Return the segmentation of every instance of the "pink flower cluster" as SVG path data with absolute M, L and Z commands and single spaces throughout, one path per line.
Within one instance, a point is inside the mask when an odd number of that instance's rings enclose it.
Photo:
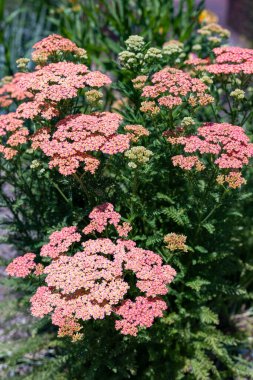
M 249 49 L 238 47 L 225 46 L 213 49 L 215 56 L 214 63 L 208 65 L 208 62 L 200 61 L 198 59 L 187 62 L 185 62 L 192 65 L 196 65 L 196 69 L 202 71 L 206 71 L 212 74 L 217 75 L 243 74 L 248 75 L 253 75 L 253 49 Z
M 118 233 L 120 237 L 127 237 L 132 228 L 129 223 L 125 222 L 121 225 L 120 224 L 121 215 L 115 211 L 113 205 L 109 203 L 105 203 L 105 204 L 95 207 L 89 215 L 91 222 L 83 229 L 83 233 L 87 235 L 95 232 L 101 233 L 105 230 L 108 225 L 113 225 Z
M 29 131 L 24 125 L 23 120 L 17 117 L 16 113 L 11 112 L 11 113 L 4 115 L 0 115 L 0 137 L 2 144 L 0 144 L 0 151 L 4 156 L 8 160 L 13 158 L 18 152 L 17 148 L 21 145 L 26 143 L 28 140 Z
M 214 162 L 218 167 L 220 169 L 227 169 L 231 172 L 239 170 L 245 165 L 249 164 L 249 160 L 253 155 L 253 145 L 249 140 L 242 127 L 224 123 L 219 124 L 213 123 L 205 123 L 202 127 L 198 128 L 197 134 L 186 137 L 169 137 L 168 140 L 171 144 L 178 144 L 183 145 L 185 153 L 191 153 L 210 154 L 215 156 Z M 172 157 L 173 164 L 189 171 L 193 167 L 201 164 L 198 156 L 194 155 L 187 156 L 181 155 Z
M 48 60 L 49 57 L 57 53 L 62 52 L 72 53 L 78 55 L 84 54 L 84 50 L 77 47 L 77 45 L 68 39 L 56 34 L 52 34 L 33 45 L 34 50 L 32 54 L 32 60 L 36 62 L 43 63 Z
M 200 105 L 205 105 L 213 102 L 213 97 L 207 93 L 208 88 L 204 83 L 197 78 L 193 78 L 187 73 L 174 68 L 167 67 L 162 70 L 154 74 L 151 80 L 153 84 L 143 88 L 142 96 L 148 98 L 157 99 L 159 106 L 163 106 L 172 109 L 184 103 L 187 103 L 193 107 Z
M 25 91 L 20 88 L 19 83 L 22 77 L 26 75 L 27 74 L 21 73 L 16 73 L 12 78 L 1 86 L 0 87 L 0 106 L 3 107 L 8 107 L 12 104 L 14 100 L 19 101 L 21 101 L 25 99 L 33 97 L 33 96 L 29 91 Z
M 116 321 L 115 326 L 116 330 L 121 330 L 121 334 L 136 336 L 138 332 L 138 327 L 151 327 L 154 321 L 154 318 L 163 316 L 163 313 L 167 308 L 166 302 L 161 299 L 157 298 L 149 298 L 140 296 L 134 301 L 128 300 L 124 301 L 122 305 L 117 309 L 117 314 L 121 316 L 124 319 Z
M 29 275 L 36 266 L 34 260 L 36 256 L 35 254 L 31 253 L 27 253 L 23 256 L 21 256 L 16 258 L 10 263 L 6 269 L 6 272 L 9 274 L 7 275 L 23 278 Z
M 59 167 L 59 172 L 64 175 L 74 174 L 83 161 L 85 164 L 84 170 L 94 173 L 99 165 L 100 161 L 89 154 L 91 152 L 101 152 L 110 155 L 123 152 L 129 148 L 130 139 L 127 134 L 118 134 L 117 131 L 123 118 L 118 114 L 107 112 L 102 112 L 89 115 L 84 114 L 70 115 L 65 118 L 56 124 L 56 130 L 50 135 L 50 129 L 45 127 L 38 130 L 38 132 L 31 137 L 33 149 L 41 149 L 50 159 L 49 168 Z
M 78 242 L 82 239 L 80 234 L 76 232 L 77 228 L 78 227 L 72 226 L 70 227 L 65 227 L 60 231 L 53 232 L 50 236 L 49 241 L 49 243 L 43 246 L 40 253 L 41 256 L 47 256 L 53 258 L 53 259 L 58 257 L 62 254 L 67 252 L 69 248 L 74 242 Z
M 150 327 L 157 316 L 161 318 L 168 305 L 159 297 L 168 293 L 167 286 L 173 279 L 176 274 L 175 270 L 168 265 L 163 265 L 161 257 L 154 252 L 136 247 L 135 241 L 119 239 L 114 241 L 108 238 L 98 238 L 94 240 L 90 239 L 83 242 L 81 250 L 71 255 L 72 244 L 80 241 L 81 235 L 76 231 L 76 227 L 65 227 L 60 231 L 54 232 L 50 237 L 50 242 L 41 248 L 41 257 L 50 256 L 51 262 L 44 268 L 40 269 L 38 274 L 36 273 L 37 267 L 34 262 L 35 254 L 27 254 L 13 261 L 6 269 L 7 273 L 13 276 L 24 277 L 34 269 L 34 275 L 44 273 L 45 277 L 45 285 L 38 287 L 36 292 L 31 299 L 31 311 L 34 316 L 41 318 L 47 314 L 51 314 L 52 323 L 59 327 L 59 336 L 71 336 L 74 341 L 83 336 L 78 332 L 82 329 L 81 322 L 91 319 L 102 319 L 112 314 L 122 319 L 116 321 L 115 328 L 125 334 L 136 335 L 139 327 Z M 85 233 L 99 229 L 102 233 L 108 224 L 114 224 L 117 230 L 120 220 L 120 215 L 115 212 L 112 204 L 105 204 L 94 209 L 90 214 L 92 229 L 84 229 Z M 139 294 L 135 300 L 130 300 L 127 295 L 130 286 L 125 277 L 125 271 L 137 279 L 136 286 Z M 96 219 L 97 225 L 93 225 Z
M 72 62 L 58 62 L 56 63 L 52 63 L 36 70 L 34 72 L 23 74 L 18 83 L 18 85 L 23 92 L 28 92 L 33 94 L 31 101 L 22 103 L 17 109 L 17 115 L 26 119 L 33 119 L 38 116 L 48 120 L 59 115 L 59 108 L 64 107 L 64 101 L 70 99 L 77 97 L 79 90 L 87 86 L 92 87 L 100 87 L 112 83 L 109 77 L 97 71 L 90 72 L 86 66 L 82 64 L 76 64 Z

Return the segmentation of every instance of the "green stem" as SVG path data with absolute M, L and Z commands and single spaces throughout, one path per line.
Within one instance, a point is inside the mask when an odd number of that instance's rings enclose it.
M 50 181 L 55 188 L 56 188 L 63 198 L 69 205 L 71 202 L 65 195 L 60 188 L 54 181 L 50 180 Z

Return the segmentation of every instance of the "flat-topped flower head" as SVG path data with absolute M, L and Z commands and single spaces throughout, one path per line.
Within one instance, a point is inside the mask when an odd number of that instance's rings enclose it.
M 162 316 L 167 307 L 166 302 L 160 297 L 168 293 L 167 285 L 172 281 L 176 274 L 175 270 L 168 265 L 163 265 L 161 257 L 154 252 L 136 247 L 136 243 L 130 240 L 104 238 L 84 239 L 77 251 L 72 251 L 73 245 L 80 242 L 81 236 L 77 231 L 76 226 L 65 227 L 60 231 L 53 232 L 49 238 L 49 243 L 43 246 L 40 253 L 40 257 L 48 256 L 45 265 L 34 263 L 35 255 L 29 253 L 13 261 L 7 268 L 8 274 L 12 276 L 25 277 L 33 272 L 35 277 L 43 274 L 44 282 L 37 290 L 31 299 L 31 311 L 34 316 L 41 318 L 49 314 L 53 324 L 59 327 L 58 336 L 69 336 L 75 341 L 79 336 L 84 321 L 102 319 L 111 315 L 117 318 L 115 325 L 116 330 L 121 330 L 122 334 L 136 335 L 139 327 L 149 327 L 154 323 L 154 319 Z M 97 207 L 89 214 L 91 223 L 83 229 L 84 234 L 95 232 L 102 232 L 110 225 L 114 225 L 119 236 L 126 236 L 129 231 L 129 226 L 126 222 L 122 224 L 120 214 L 114 211 L 114 206 L 108 203 Z M 136 298 L 130 300 L 128 293 L 130 290 L 137 294 Z M 136 283 L 127 280 L 126 271 L 128 275 L 136 279 Z
M 221 170 L 232 172 L 240 170 L 249 163 L 249 159 L 253 156 L 253 145 L 249 140 L 242 127 L 233 125 L 226 123 L 205 123 L 203 126 L 198 128 L 196 135 L 184 137 L 169 137 L 168 140 L 171 144 L 178 144 L 183 146 L 184 155 L 180 155 L 172 157 L 173 164 L 187 170 L 189 170 L 195 166 L 200 162 L 199 158 L 203 158 L 206 155 L 214 155 L 214 164 Z
M 171 233 L 164 236 L 164 241 L 166 244 L 167 248 L 171 251 L 180 250 L 186 252 L 187 252 L 186 240 L 186 236 L 181 234 Z
M 36 255 L 32 253 L 27 253 L 23 256 L 21 256 L 16 258 L 7 266 L 6 271 L 8 275 L 23 278 L 29 275 L 36 266 L 36 265 L 34 261 Z
M 94 174 L 99 165 L 100 161 L 91 155 L 92 152 L 100 152 L 104 154 L 111 155 L 124 152 L 129 147 L 130 137 L 128 134 L 119 134 L 117 131 L 122 120 L 122 118 L 119 114 L 106 112 L 94 113 L 90 115 L 83 114 L 69 115 L 58 123 L 56 125 L 55 131 L 51 134 L 49 128 L 41 128 L 36 134 L 32 136 L 32 146 L 35 150 L 39 148 L 50 158 L 49 167 L 51 168 L 58 167 L 61 174 L 66 175 L 70 175 L 76 172 L 80 165 L 84 162 L 84 170 Z
M 214 75 L 223 75 L 227 76 L 232 74 L 236 74 L 253 75 L 253 49 L 242 48 L 240 47 L 225 46 L 213 49 L 214 54 L 215 58 L 212 64 L 208 64 L 208 62 L 198 62 L 197 60 L 190 62 L 186 62 L 191 64 L 196 65 L 195 69 L 200 71 L 204 71 L 210 73 Z
M 113 225 L 118 233 L 120 237 L 127 237 L 132 228 L 129 224 L 125 222 L 121 225 L 120 223 L 121 215 L 114 210 L 114 206 L 110 203 L 106 203 L 99 206 L 95 207 L 89 215 L 91 222 L 83 229 L 83 233 L 87 235 L 91 233 L 96 232 L 102 233 L 108 225 Z
M 117 310 L 117 314 L 123 318 L 120 320 L 116 321 L 115 326 L 116 330 L 121 330 L 122 335 L 129 335 L 136 336 L 138 332 L 138 327 L 151 327 L 154 322 L 154 319 L 158 317 L 162 317 L 164 312 L 167 308 L 166 302 L 158 298 L 150 298 L 138 296 L 134 302 L 130 300 L 126 300 Z
M 53 34 L 41 40 L 35 44 L 33 46 L 32 60 L 40 64 L 44 64 L 49 58 L 60 53 L 71 53 L 80 57 L 87 60 L 87 54 L 85 50 L 78 48 L 76 44 L 70 40 L 59 35 Z
M 125 125 L 124 128 L 125 131 L 128 132 L 128 136 L 129 136 L 131 141 L 136 142 L 142 137 L 145 136 L 149 136 L 149 132 L 146 128 L 141 125 Z
M 56 62 L 38 69 L 33 72 L 24 74 L 19 80 L 18 85 L 23 92 L 28 92 L 33 95 L 31 101 L 22 103 L 17 109 L 17 114 L 25 119 L 33 119 L 38 116 L 47 120 L 49 120 L 59 115 L 59 108 L 61 108 L 61 102 L 70 99 L 76 98 L 79 94 L 79 90 L 80 90 L 86 87 L 98 87 L 98 88 L 111 83 L 110 78 L 98 71 L 90 72 L 86 66 L 82 64 L 76 64 L 72 62 Z
M 169 67 L 167 67 L 162 70 L 154 74 L 151 80 L 152 84 L 144 87 L 142 92 L 142 96 L 151 99 L 156 100 L 159 107 L 163 107 L 173 109 L 183 104 L 188 104 L 194 107 L 201 105 L 205 105 L 213 102 L 213 98 L 208 93 L 208 88 L 202 81 L 197 78 L 193 78 L 187 73 L 177 69 Z M 193 104 L 193 99 L 194 97 L 195 103 Z
M 71 227 L 64 227 L 62 230 L 53 232 L 50 236 L 50 242 L 42 247 L 40 254 L 42 256 L 47 256 L 52 258 L 56 258 L 60 256 L 62 254 L 67 252 L 69 248 L 74 242 L 78 242 L 82 239 L 80 234 L 75 231 L 77 231 L 77 227 L 73 226 Z

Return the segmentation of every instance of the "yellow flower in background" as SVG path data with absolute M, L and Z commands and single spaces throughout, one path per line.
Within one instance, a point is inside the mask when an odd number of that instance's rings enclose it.
M 80 9 L 82 9 L 80 4 L 77 4 L 75 5 L 71 8 L 73 12 L 78 12 L 82 10 Z
M 202 23 L 210 24 L 211 23 L 217 23 L 219 20 L 218 16 L 213 12 L 207 9 L 205 9 L 200 13 L 199 18 L 199 22 Z

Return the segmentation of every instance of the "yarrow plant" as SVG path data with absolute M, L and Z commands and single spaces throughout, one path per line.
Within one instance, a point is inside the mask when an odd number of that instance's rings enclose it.
M 76 227 L 66 227 L 51 234 L 49 238 L 49 243 L 42 247 L 40 253 L 41 258 L 46 257 L 51 259 L 50 263 L 46 262 L 44 267 L 35 264 L 35 254 L 29 253 L 15 259 L 9 265 L 6 270 L 9 275 L 18 277 L 39 276 L 44 279 L 45 285 L 40 285 L 31 299 L 31 312 L 35 316 L 40 318 L 50 313 L 53 324 L 59 327 L 58 336 L 70 336 L 74 341 L 81 338 L 82 322 L 91 319 L 103 319 L 107 316 L 112 315 L 121 318 L 116 320 L 115 325 L 116 330 L 120 330 L 122 334 L 136 336 L 140 327 L 151 327 L 155 318 L 163 316 L 163 312 L 167 309 L 166 302 L 160 297 L 168 293 L 167 286 L 176 275 L 176 271 L 169 265 L 163 265 L 161 257 L 154 252 L 136 247 L 136 243 L 131 240 L 114 239 L 106 238 L 85 239 L 85 236 L 95 232 L 102 233 L 111 225 L 115 228 L 119 235 L 126 238 L 131 228 L 127 223 L 120 224 L 121 215 L 116 212 L 111 204 L 105 204 L 95 208 L 89 215 L 91 221 L 83 230 L 84 237 L 78 232 Z M 76 249 L 74 254 L 70 254 L 72 245 L 82 242 L 80 247 Z M 132 273 L 127 282 L 125 272 Z M 133 276 L 137 278 L 136 289 L 133 280 Z M 135 298 L 132 294 L 138 294 Z
M 127 37 L 128 14 L 124 7 L 102 1 L 104 11 L 112 7 L 113 23 L 103 29 L 107 48 L 98 55 L 101 44 L 96 45 L 95 57 L 90 56 L 91 44 L 87 44 L 88 53 L 71 40 L 59 35 L 49 36 L 34 44 L 31 59 L 24 57 L 16 61 L 20 72 L 2 79 L 0 87 L 0 104 L 3 109 L 0 116 L 1 206 L 7 206 L 13 219 L 10 238 L 25 255 L 14 258 L 5 271 L 12 277 L 18 277 L 18 292 L 30 298 L 32 315 L 42 319 L 35 339 L 46 333 L 51 337 L 58 331 L 58 336 L 70 338 L 75 343 L 53 340 L 56 347 L 54 362 L 63 378 L 159 379 L 191 380 L 252 378 L 248 361 L 240 354 L 248 349 L 246 335 L 239 336 L 234 314 L 250 308 L 252 288 L 251 230 L 252 220 L 252 176 L 251 159 L 253 155 L 252 134 L 253 107 L 252 86 L 253 50 L 222 45 L 229 35 L 228 31 L 216 24 L 217 20 L 191 15 L 190 20 L 199 20 L 199 24 L 191 37 L 181 33 L 180 17 L 173 15 L 169 20 L 177 26 L 172 34 L 157 25 L 157 20 L 149 24 L 145 33 L 136 24 Z M 81 19 L 91 26 L 86 5 L 80 4 L 73 27 L 79 27 Z M 146 0 L 132 10 L 144 20 L 148 17 Z M 118 7 L 120 11 L 121 43 L 116 41 L 115 32 Z M 55 378 L 57 371 L 45 374 L 39 365 L 39 378 Z M 173 2 L 166 2 L 164 17 L 168 20 L 168 10 Z M 178 8 L 185 18 L 184 4 L 189 3 L 181 1 Z M 108 34 L 113 35 L 114 43 L 107 46 Z M 112 49 L 113 59 L 108 59 L 108 49 Z M 149 39 L 155 32 L 158 38 Z M 173 39 L 165 40 L 171 34 Z

